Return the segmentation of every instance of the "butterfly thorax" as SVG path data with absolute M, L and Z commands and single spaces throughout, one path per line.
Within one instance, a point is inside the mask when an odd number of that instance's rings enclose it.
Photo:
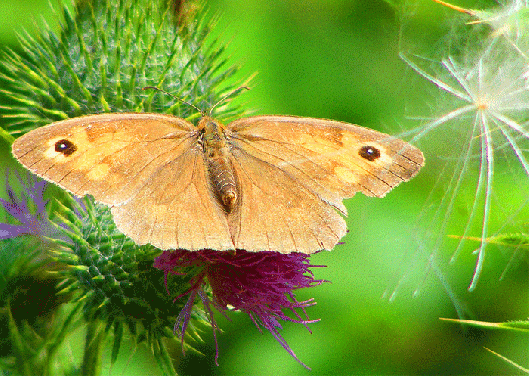
M 230 156 L 229 145 L 226 138 L 224 125 L 208 117 L 203 117 L 198 124 L 198 128 L 202 133 L 203 146 L 204 156 L 207 164 L 210 184 L 219 202 L 226 212 L 229 213 L 234 209 L 238 197 L 237 182 L 235 173 L 229 157 Z

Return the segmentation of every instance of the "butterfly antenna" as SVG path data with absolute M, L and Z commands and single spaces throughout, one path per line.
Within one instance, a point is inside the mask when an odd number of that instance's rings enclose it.
M 228 98 L 244 90 L 250 90 L 250 88 L 246 86 L 241 86 L 227 94 L 223 97 L 217 102 L 209 109 L 209 115 L 210 117 L 213 111 L 217 106 Z
M 147 90 L 149 89 L 156 90 L 170 96 L 183 103 L 195 109 L 204 116 L 205 116 L 205 112 L 196 106 L 182 99 L 175 95 L 157 87 L 151 86 L 147 86 L 142 88 L 142 90 Z

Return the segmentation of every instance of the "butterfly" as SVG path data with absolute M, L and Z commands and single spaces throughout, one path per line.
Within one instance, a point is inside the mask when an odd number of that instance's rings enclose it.
M 415 176 L 424 163 L 423 153 L 412 145 L 383 133 L 343 122 L 302 117 L 265 115 L 238 119 L 226 125 L 204 114 L 196 126 L 185 120 L 171 115 L 148 113 L 109 113 L 79 117 L 57 122 L 31 131 L 16 140 L 12 147 L 13 154 L 28 170 L 78 196 L 91 195 L 99 202 L 109 206 L 117 228 L 139 245 L 149 243 L 161 249 L 220 250 L 274 251 L 283 253 L 298 252 L 309 254 L 324 249 L 331 250 L 346 233 L 344 200 L 359 191 L 368 196 L 382 197 L 398 184 Z

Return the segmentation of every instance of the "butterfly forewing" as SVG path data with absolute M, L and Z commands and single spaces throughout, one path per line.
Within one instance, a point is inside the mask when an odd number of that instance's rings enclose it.
M 15 157 L 31 171 L 79 196 L 91 193 L 97 201 L 110 205 L 118 205 L 130 199 L 143 186 L 149 183 L 152 176 L 167 163 L 186 150 L 180 146 L 184 140 L 192 136 L 195 131 L 192 125 L 184 120 L 172 116 L 153 114 L 111 114 L 93 115 L 61 121 L 35 130 L 21 137 L 14 142 L 12 150 Z M 69 146 L 61 152 L 61 146 Z
M 400 182 L 407 181 L 416 174 L 424 162 L 422 153 L 416 148 L 403 141 L 382 133 L 365 128 L 335 121 L 284 116 L 258 116 L 235 121 L 228 125 L 233 148 L 273 165 L 298 182 L 341 211 L 346 212 L 341 199 L 352 197 L 358 191 L 370 196 L 382 197 Z

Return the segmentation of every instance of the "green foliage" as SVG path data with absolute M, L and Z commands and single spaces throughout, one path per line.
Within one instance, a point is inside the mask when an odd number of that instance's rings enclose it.
M 506 246 L 513 247 L 517 249 L 529 249 L 529 235 L 525 233 L 514 233 L 512 234 L 500 234 L 486 238 L 486 243 L 499 246 Z M 480 242 L 483 240 L 481 238 L 473 237 L 466 237 L 465 240 L 472 240 Z M 463 239 L 459 236 L 452 235 L 448 237 L 459 239 Z
M 442 320 L 476 327 L 486 329 L 500 329 L 522 333 L 529 334 L 529 321 L 512 321 L 501 323 L 493 323 L 481 321 L 469 320 L 442 319 Z
M 2 262 L 2 282 L 0 286 L 0 325 L 1 337 L 0 344 L 2 360 L 0 366 L 4 370 L 10 370 L 19 375 L 45 375 L 66 374 L 74 369 L 74 365 L 67 362 L 57 363 L 58 350 L 72 330 L 82 325 L 79 313 L 83 304 L 69 303 L 69 295 L 59 296 L 57 286 L 62 280 L 56 276 L 56 265 L 46 253 L 46 248 L 42 242 L 32 237 L 20 237 L 2 241 L 0 251 Z

